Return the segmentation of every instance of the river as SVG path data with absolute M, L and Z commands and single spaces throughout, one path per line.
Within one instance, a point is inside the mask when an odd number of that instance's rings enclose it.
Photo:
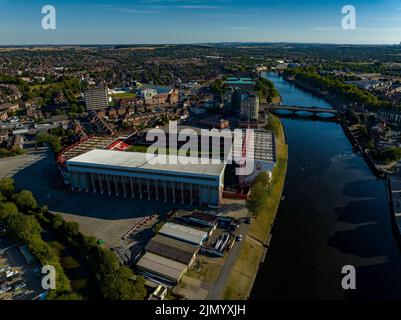
M 391 219 L 387 202 L 387 194 L 384 180 L 377 179 L 372 173 L 363 158 L 353 152 L 352 147 L 339 124 L 331 122 L 283 118 L 289 149 L 288 172 L 282 201 L 278 212 L 270 248 L 264 262 L 261 266 L 251 295 L 252 299 L 336 299 L 401 298 L 401 255 L 392 231 Z M 298 88 L 287 82 L 276 74 L 266 73 L 266 77 L 274 82 L 286 105 L 331 107 L 326 101 Z M 341 286 L 342 275 L 341 270 L 344 265 L 353 265 L 356 269 L 356 290 L 343 290 Z

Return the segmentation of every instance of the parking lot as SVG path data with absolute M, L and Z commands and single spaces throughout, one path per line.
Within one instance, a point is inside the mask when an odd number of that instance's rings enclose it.
M 52 154 L 49 150 L 43 148 L 35 152 L 16 157 L 0 159 L 0 177 L 9 176 L 15 180 L 17 188 L 31 190 L 40 205 L 47 205 L 50 211 L 61 214 L 68 221 L 74 221 L 79 223 L 82 232 L 105 241 L 106 246 L 111 247 L 131 245 L 130 241 L 135 239 L 131 238 L 123 242 L 122 237 L 136 224 L 143 218 L 155 213 L 162 217 L 170 210 L 174 208 L 174 204 L 168 203 L 127 198 L 88 193 L 72 192 L 63 187 L 60 175 Z
M 40 270 L 36 269 L 34 273 L 35 266 L 30 266 L 26 261 L 20 252 L 17 245 L 11 242 L 8 238 L 0 236 L 0 300 L 31 300 L 38 296 L 43 291 L 41 287 L 41 275 Z

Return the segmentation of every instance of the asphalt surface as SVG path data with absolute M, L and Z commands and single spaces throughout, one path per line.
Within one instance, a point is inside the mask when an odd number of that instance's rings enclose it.
M 208 300 L 221 300 L 231 271 L 232 270 L 237 259 L 241 248 L 243 244 L 250 225 L 246 224 L 241 224 L 239 229 L 238 234 L 241 234 L 243 238 L 241 242 L 236 242 L 232 249 L 231 249 L 227 258 L 221 270 L 218 278 L 213 289 L 209 292 Z

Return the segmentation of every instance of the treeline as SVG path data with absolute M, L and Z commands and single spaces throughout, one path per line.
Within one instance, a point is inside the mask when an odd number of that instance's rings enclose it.
M 271 103 L 273 99 L 274 98 L 279 96 L 279 93 L 275 87 L 273 82 L 269 80 L 262 77 L 260 77 L 256 83 L 255 86 L 255 90 L 259 95 L 260 99 L 266 98 L 266 102 Z
M 15 239 L 27 243 L 31 251 L 43 265 L 53 265 L 57 272 L 57 290 L 51 290 L 48 296 L 49 299 L 83 299 L 80 295 L 72 291 L 70 283 L 61 266 L 57 251 L 41 238 L 42 228 L 52 232 L 62 242 L 71 248 L 90 269 L 95 280 L 99 298 L 107 300 L 143 300 L 146 295 L 143 276 L 136 276 L 131 269 L 120 265 L 114 253 L 101 247 L 95 237 L 82 235 L 76 222 L 66 222 L 61 215 L 54 215 L 45 208 L 38 207 L 35 199 L 30 191 L 15 192 L 14 180 L 8 178 L 0 179 L 0 220 L 6 223 Z
M 79 103 L 75 95 L 76 93 L 80 92 L 80 86 L 87 86 L 84 82 L 80 83 L 80 79 L 76 78 L 72 78 L 70 79 L 63 79 L 57 82 L 54 82 L 50 84 L 40 85 L 31 86 L 24 82 L 19 85 L 22 95 L 22 99 L 25 101 L 35 98 L 42 98 L 42 105 L 52 105 L 54 98 L 58 93 L 62 93 L 70 105 Z
M 43 240 L 41 234 L 42 230 L 40 225 L 35 217 L 34 213 L 40 210 L 37 205 L 36 201 L 29 191 L 22 191 L 16 194 L 13 180 L 9 178 L 0 179 L 0 221 L 6 225 L 12 238 L 28 245 L 29 249 L 42 265 L 50 265 L 54 267 L 56 271 L 56 290 L 49 290 L 48 299 L 66 299 L 70 300 L 81 299 L 79 295 L 73 292 L 69 280 L 65 274 L 60 262 L 60 258 L 56 250 L 50 245 Z
M 0 147 L 0 158 L 9 157 L 20 155 L 24 153 L 24 151 L 23 149 L 19 147 L 10 149 Z
M 46 143 L 50 145 L 55 154 L 57 154 L 62 151 L 62 146 L 61 139 L 57 136 L 52 134 L 44 133 L 39 133 L 36 137 L 36 144 L 41 146 L 42 145 Z
M 268 197 L 271 190 L 271 180 L 266 172 L 263 172 L 258 175 L 253 183 L 250 194 L 247 200 L 246 204 L 249 211 L 256 217 L 261 211 L 266 202 L 266 197 Z
M 367 107 L 379 108 L 380 107 L 391 107 L 391 103 L 387 101 L 382 101 L 368 91 L 360 89 L 357 86 L 345 83 L 340 79 L 333 77 L 319 75 L 316 71 L 302 68 L 293 68 L 285 71 L 283 75 L 295 77 L 295 80 L 321 91 L 326 91 L 331 95 L 347 104 L 351 103 L 353 104 L 364 105 Z

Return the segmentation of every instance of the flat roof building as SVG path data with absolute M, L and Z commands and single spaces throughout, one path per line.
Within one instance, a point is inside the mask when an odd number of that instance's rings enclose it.
M 204 205 L 215 207 L 220 206 L 224 185 L 224 174 L 225 164 L 195 164 L 191 163 L 182 164 L 192 159 L 178 155 L 176 163 L 168 163 L 168 156 L 167 163 L 159 164 L 156 160 L 156 154 L 149 159 L 145 153 L 113 151 L 109 150 L 93 150 L 66 161 L 70 178 L 71 188 L 80 190 L 96 192 L 135 197 L 168 201 Z
M 147 252 L 139 261 L 136 266 L 139 271 L 146 277 L 152 278 L 163 282 L 167 282 L 175 285 L 179 282 L 182 277 L 187 271 L 187 265 L 149 252 Z
M 186 226 L 168 222 L 163 225 L 164 226 L 160 229 L 159 234 L 178 240 L 180 240 L 190 244 L 197 245 L 203 245 L 206 241 L 208 237 L 208 233 L 204 231 L 199 230 Z
M 145 249 L 146 251 L 184 264 L 190 267 L 195 260 L 197 254 L 199 250 L 198 246 L 193 245 L 171 238 L 164 236 L 159 234 L 152 238 L 148 244 Z

